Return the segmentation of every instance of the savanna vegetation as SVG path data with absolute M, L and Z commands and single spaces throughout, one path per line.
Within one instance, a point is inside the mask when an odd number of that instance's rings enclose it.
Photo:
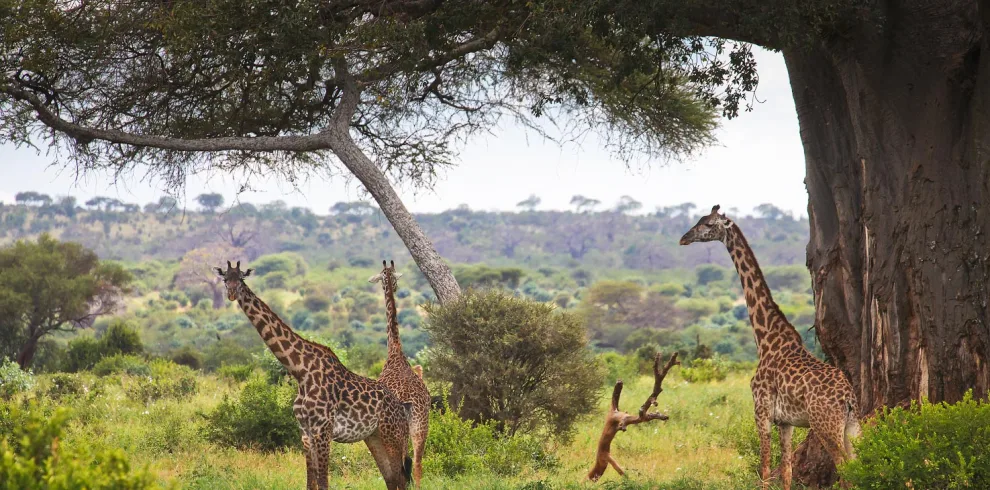
M 619 434 L 611 447 L 628 476 L 607 472 L 599 484 L 611 488 L 737 488 L 755 485 L 758 448 L 748 383 L 757 356 L 735 272 L 722 263 L 725 253 L 704 253 L 705 247 L 676 247 L 675 240 L 690 219 L 691 206 L 636 215 L 616 210 L 563 213 L 477 213 L 464 209 L 419 218 L 450 239 L 444 254 L 477 253 L 452 264 L 466 294 L 443 306 L 375 216 L 377 209 L 358 203 L 339 204 L 328 216 L 270 204 L 253 211 L 245 204 L 225 213 L 203 203 L 203 211 L 171 216 L 165 204 L 72 206 L 72 213 L 51 210 L 59 200 L 33 201 L 0 207 L 6 268 L 0 270 L 0 303 L 10 312 L 23 303 L 17 293 L 76 284 L 115 285 L 106 300 L 115 310 L 100 309 L 103 301 L 84 301 L 87 323 L 67 318 L 38 338 L 36 353 L 24 370 L 15 361 L 32 327 L 27 315 L 8 315 L 2 320 L 7 360 L 0 369 L 0 472 L 1 488 L 26 488 L 50 474 L 50 488 L 73 488 L 74 482 L 87 480 L 93 488 L 301 488 L 306 477 L 298 430 L 291 408 L 295 385 L 238 309 L 229 303 L 208 268 L 224 260 L 249 260 L 256 273 L 248 281 L 279 315 L 306 337 L 331 346 L 349 368 L 372 378 L 380 372 L 385 352 L 384 310 L 380 290 L 367 282 L 379 257 L 397 257 L 405 270 L 396 294 L 404 348 L 414 364 L 421 364 L 435 400 L 425 463 L 425 488 L 580 488 L 591 464 L 613 383 L 623 378 L 625 405 L 639 404 L 651 392 L 654 352 L 677 353 L 683 362 L 667 376 L 657 409 L 671 418 Z M 980 439 L 967 439 L 988 414 L 980 402 L 958 406 L 925 405 L 920 412 L 893 411 L 866 434 L 863 460 L 848 469 L 849 478 L 866 488 L 882 488 L 890 482 L 951 482 L 978 486 L 985 474 Z M 753 240 L 778 303 L 820 357 L 812 330 L 813 306 L 807 269 L 795 263 L 808 223 L 762 209 L 742 221 L 754 228 Z M 380 488 L 380 478 L 363 445 L 334 445 L 331 481 L 349 488 Z M 548 239 L 562 222 L 602 230 L 577 264 L 570 249 Z M 649 244 L 653 254 L 692 266 L 675 268 L 625 258 L 640 244 Z M 521 229 L 513 254 L 503 253 L 502 235 L 486 231 L 495 226 Z M 938 456 L 928 471 L 889 463 L 894 451 L 905 462 Z M 888 441 L 907 441 L 928 430 L 928 442 L 894 448 Z M 88 257 L 87 268 L 70 267 L 75 256 Z M 63 293 L 52 297 L 71 305 L 75 296 Z M 962 454 L 949 448 L 970 443 Z

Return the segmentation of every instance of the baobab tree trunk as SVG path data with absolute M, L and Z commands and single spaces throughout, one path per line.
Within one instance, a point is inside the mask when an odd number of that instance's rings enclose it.
M 976 2 L 939 2 L 929 8 L 891 3 L 885 13 L 887 33 L 875 31 L 847 41 L 853 48 L 833 44 L 810 50 L 784 50 L 805 151 L 811 232 L 807 261 L 814 283 L 817 335 L 829 360 L 841 368 L 858 390 L 859 404 L 864 417 L 884 406 L 905 405 L 922 397 L 953 402 L 971 388 L 978 397 L 986 396 L 990 382 L 990 331 L 987 287 L 990 280 L 990 168 L 987 84 L 990 79 L 990 55 L 980 56 L 987 45 Z M 834 481 L 834 467 L 812 437 L 796 454 L 795 477 L 811 484 Z

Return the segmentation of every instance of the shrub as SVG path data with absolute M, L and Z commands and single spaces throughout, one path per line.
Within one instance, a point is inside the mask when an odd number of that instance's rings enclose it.
M 485 470 L 497 476 L 506 477 L 516 476 L 528 468 L 537 469 L 555 466 L 557 462 L 545 449 L 539 439 L 532 435 L 500 436 L 493 423 L 476 424 L 458 417 L 455 410 L 450 410 L 446 405 L 444 411 L 430 411 L 430 432 L 428 436 L 424 462 L 425 471 L 431 474 L 438 474 L 449 477 L 453 477 L 472 471 Z
M 76 372 L 90 369 L 99 361 L 102 356 L 102 350 L 100 342 L 93 337 L 83 336 L 72 340 L 68 344 L 66 355 L 66 363 L 63 369 L 68 372 Z
M 475 421 L 493 420 L 499 428 L 510 434 L 538 431 L 567 441 L 576 418 L 594 409 L 603 379 L 603 370 L 588 348 L 584 328 L 574 315 L 555 312 L 553 306 L 517 298 L 502 290 L 493 290 L 486 292 L 468 292 L 456 301 L 444 305 L 430 304 L 426 307 L 429 317 L 424 327 L 433 341 L 429 362 L 432 376 L 451 383 L 452 398 L 458 404 L 461 415 Z
M 211 344 L 204 349 L 203 369 L 209 372 L 215 371 L 224 365 L 247 364 L 252 363 L 254 359 L 251 353 L 242 346 L 233 340 L 228 338 L 221 338 L 221 340 Z
M 285 289 L 287 285 L 289 276 L 285 273 L 280 271 L 275 271 L 263 277 L 263 284 L 265 289 Z
M 136 377 L 135 383 L 129 385 L 126 390 L 131 399 L 147 403 L 164 398 L 183 399 L 195 394 L 198 388 L 197 382 L 194 372 L 188 367 L 178 365 L 166 360 L 157 359 L 148 364 L 152 375 Z
M 280 272 L 287 276 L 304 276 L 307 271 L 307 265 L 305 261 L 299 254 L 290 252 L 271 254 L 258 258 L 252 265 L 256 275 L 261 276 L 265 276 L 271 273 Z
M 68 420 L 68 413 L 60 409 L 49 416 L 33 410 L 26 414 L 14 407 L 9 407 L 14 417 L 23 421 L 14 427 L 11 435 L 0 440 L 0 489 L 36 490 L 65 490 L 82 488 L 126 490 L 156 488 L 153 475 L 145 471 L 132 471 L 125 455 L 119 450 L 101 452 L 96 454 L 90 453 L 85 445 L 69 446 L 59 442 Z
M 219 377 L 231 380 L 237 382 L 243 382 L 247 380 L 254 371 L 254 366 L 250 364 L 241 364 L 239 365 L 223 365 L 217 372 Z
M 55 400 L 59 400 L 65 397 L 78 395 L 86 392 L 87 388 L 82 378 L 78 374 L 70 373 L 55 373 L 49 379 L 50 384 L 45 394 L 50 398 Z
M 232 400 L 226 395 L 214 411 L 205 415 L 206 423 L 203 429 L 204 436 L 213 443 L 244 449 L 248 448 L 269 451 L 291 447 L 301 447 L 299 427 L 292 410 L 292 405 L 296 395 L 296 388 L 292 383 L 284 382 L 274 385 L 268 383 L 265 378 L 255 377 L 246 384 L 236 400 Z
M 841 471 L 842 476 L 858 488 L 990 488 L 990 404 L 973 399 L 971 390 L 956 404 L 920 402 L 913 402 L 910 408 L 895 408 L 886 410 L 876 418 L 875 424 L 864 425 L 862 436 L 855 443 L 857 458 L 844 465 Z
M 726 270 L 722 267 L 710 264 L 706 264 L 697 267 L 695 271 L 697 278 L 697 284 L 702 285 L 706 285 L 712 282 L 723 280 L 726 276 Z
M 186 345 L 172 353 L 170 357 L 173 362 L 179 365 L 183 365 L 196 370 L 203 368 L 203 357 L 201 353 L 194 348 L 188 345 Z
M 700 383 L 714 381 L 722 381 L 727 377 L 729 369 L 728 363 L 718 355 L 708 358 L 697 358 L 691 361 L 690 367 L 681 367 L 680 372 L 681 377 L 687 381 L 693 383 Z
M 23 371 L 16 362 L 11 361 L 6 358 L 0 358 L 0 398 L 9 398 L 17 394 L 31 389 L 34 384 L 34 379 L 33 374 L 29 371 Z
M 95 375 L 102 376 L 106 376 L 112 374 L 126 374 L 134 376 L 151 376 L 152 372 L 149 366 L 144 359 L 133 355 L 118 355 L 109 356 L 102 359 L 93 367 L 92 371 Z

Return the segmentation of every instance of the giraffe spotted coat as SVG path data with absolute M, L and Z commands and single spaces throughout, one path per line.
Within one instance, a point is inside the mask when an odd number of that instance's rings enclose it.
M 758 348 L 759 362 L 751 382 L 757 428 L 760 440 L 761 478 L 764 490 L 768 487 L 770 458 L 771 424 L 778 427 L 782 447 L 781 472 L 784 489 L 789 490 L 792 478 L 791 441 L 794 427 L 809 427 L 817 434 L 836 464 L 854 456 L 850 439 L 859 433 L 858 407 L 856 397 L 850 382 L 839 369 L 816 358 L 805 348 L 800 335 L 784 316 L 774 301 L 755 257 L 739 227 L 724 215 L 720 215 L 716 204 L 710 214 L 701 218 L 698 223 L 681 238 L 680 245 L 687 245 L 695 242 L 722 241 L 725 245 L 739 274 Z
M 227 270 L 215 268 L 224 280 L 229 300 L 236 301 L 277 359 L 298 382 L 299 390 L 292 409 L 301 429 L 307 472 L 307 490 L 328 490 L 328 468 L 331 442 L 350 443 L 364 441 L 376 462 L 388 489 L 406 489 L 412 462 L 407 456 L 409 407 L 401 402 L 392 391 L 377 381 L 357 375 L 346 368 L 330 348 L 304 339 L 297 334 L 251 291 L 243 280 L 251 274 L 251 269 L 241 273 L 239 261 L 234 267 L 228 262 Z
M 429 412 L 431 397 L 423 379 L 421 368 L 418 373 L 410 365 L 402 350 L 396 310 L 395 293 L 397 286 L 397 279 L 401 274 L 395 272 L 394 261 L 389 267 L 383 259 L 383 270 L 378 274 L 370 278 L 368 282 L 380 282 L 383 289 L 386 307 L 388 353 L 382 372 L 378 379 L 383 384 L 395 392 L 400 400 L 411 404 L 410 433 L 413 444 L 413 477 L 415 484 L 419 487 L 422 474 L 422 460 L 429 428 Z

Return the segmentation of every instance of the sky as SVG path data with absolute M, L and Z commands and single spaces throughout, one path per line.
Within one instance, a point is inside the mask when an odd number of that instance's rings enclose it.
M 755 108 L 730 121 L 724 121 L 718 132 L 718 143 L 689 160 L 639 165 L 630 168 L 601 147 L 593 135 L 579 143 L 561 147 L 509 122 L 489 134 L 472 138 L 461 153 L 458 165 L 443 171 L 432 190 L 419 190 L 404 186 L 396 190 L 412 212 L 438 212 L 465 204 L 476 210 L 515 210 L 518 202 L 534 194 L 541 198 L 539 209 L 570 209 L 571 196 L 581 195 L 600 200 L 603 207 L 611 206 L 626 194 L 643 203 L 642 212 L 650 212 L 659 207 L 694 201 L 702 211 L 717 203 L 725 210 L 736 208 L 744 215 L 758 205 L 769 202 L 797 216 L 806 216 L 808 196 L 804 183 L 805 166 L 795 109 L 782 55 L 758 49 L 756 56 L 760 80 Z M 101 173 L 75 174 L 75 169 L 31 149 L 0 145 L 0 201 L 11 202 L 18 191 L 37 191 L 53 196 L 74 195 L 82 202 L 94 196 L 107 196 L 142 205 L 165 195 L 163 185 L 138 171 L 115 182 L 112 175 Z M 344 177 L 316 178 L 295 185 L 275 180 L 253 181 L 252 190 L 239 193 L 240 181 L 226 174 L 192 175 L 183 194 L 188 208 L 195 209 L 195 196 L 209 192 L 221 193 L 229 205 L 234 199 L 257 204 L 283 199 L 289 206 L 303 206 L 323 215 L 335 202 L 369 199 L 356 180 Z

